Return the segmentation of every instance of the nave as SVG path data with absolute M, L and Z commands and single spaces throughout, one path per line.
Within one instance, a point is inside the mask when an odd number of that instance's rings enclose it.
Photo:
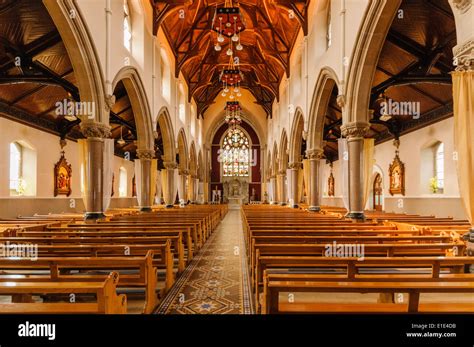
M 250 280 L 247 268 L 247 256 L 243 230 L 239 211 L 230 210 L 221 222 L 215 231 L 184 272 L 171 291 L 163 300 L 156 313 L 177 314 L 254 314 L 250 285 Z

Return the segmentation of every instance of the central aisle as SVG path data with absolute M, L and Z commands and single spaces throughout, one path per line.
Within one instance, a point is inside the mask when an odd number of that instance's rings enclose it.
M 226 216 L 203 247 L 194 258 L 157 309 L 158 314 L 253 314 L 253 305 L 251 301 L 250 287 L 242 223 L 239 210 L 229 210 Z

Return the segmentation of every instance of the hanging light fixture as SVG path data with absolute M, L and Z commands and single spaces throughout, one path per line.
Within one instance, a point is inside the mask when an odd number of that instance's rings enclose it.
M 240 97 L 241 95 L 240 89 L 240 85 L 243 79 L 243 75 L 240 70 L 238 66 L 234 64 L 234 60 L 233 57 L 230 57 L 227 67 L 222 70 L 220 74 L 219 79 L 223 86 L 222 96 L 225 98 L 230 91 L 230 99 L 234 99 L 235 96 Z
M 122 146 L 127 142 L 123 139 L 122 132 L 122 126 L 120 126 L 120 138 L 121 139 L 117 140 L 117 144 L 118 144 Z
M 234 128 L 242 123 L 241 113 L 242 109 L 239 102 L 237 101 L 227 101 L 225 109 L 226 113 L 225 122 L 230 126 L 228 127 Z
M 215 45 L 215 51 L 222 51 L 222 45 L 225 41 L 226 36 L 229 40 L 229 47 L 225 53 L 229 56 L 233 57 L 233 43 L 236 43 L 236 49 L 240 51 L 243 47 L 240 40 L 240 34 L 245 28 L 244 21 L 240 9 L 234 0 L 226 0 L 224 6 L 225 7 L 216 7 L 216 9 L 211 29 L 217 33 L 217 42 Z

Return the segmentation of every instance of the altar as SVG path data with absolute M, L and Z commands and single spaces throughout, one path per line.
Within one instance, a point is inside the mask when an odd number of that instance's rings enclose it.
M 224 194 L 224 201 L 228 203 L 230 209 L 240 209 L 241 204 L 247 203 L 249 199 L 248 194 L 249 186 L 248 182 L 248 178 L 244 177 L 226 177 L 223 182 Z

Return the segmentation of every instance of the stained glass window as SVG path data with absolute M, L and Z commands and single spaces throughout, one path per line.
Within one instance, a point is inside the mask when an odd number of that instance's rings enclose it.
M 249 176 L 249 140 L 242 130 L 237 128 L 235 129 L 230 129 L 224 138 L 222 145 L 223 176 L 237 176 L 244 177 Z

